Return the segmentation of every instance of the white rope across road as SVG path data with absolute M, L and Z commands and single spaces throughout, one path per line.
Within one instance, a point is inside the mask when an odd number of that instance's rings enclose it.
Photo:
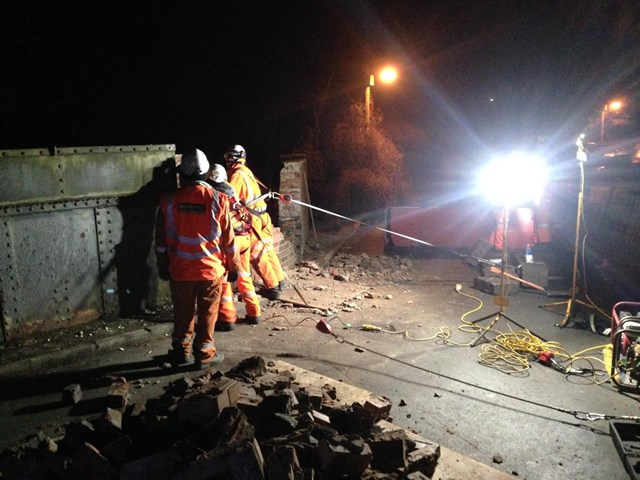
M 441 248 L 423 240 L 396 232 L 348 217 L 330 211 L 292 198 L 291 195 L 281 194 L 275 192 L 266 195 L 282 201 L 286 203 L 293 203 L 343 219 L 369 227 L 400 237 L 428 246 L 436 248 Z M 466 256 L 455 252 L 457 255 Z

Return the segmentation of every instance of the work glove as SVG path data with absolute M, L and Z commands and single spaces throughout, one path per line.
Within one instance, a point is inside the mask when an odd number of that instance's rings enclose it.
M 238 276 L 237 272 L 233 271 L 229 271 L 227 275 L 227 281 L 228 283 L 232 283 L 237 281 Z

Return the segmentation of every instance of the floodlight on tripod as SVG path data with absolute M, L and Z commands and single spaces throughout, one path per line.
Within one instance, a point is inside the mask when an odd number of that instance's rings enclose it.
M 580 178 L 577 207 L 575 236 L 574 243 L 574 252 L 572 270 L 572 282 L 570 292 L 570 298 L 565 301 L 556 302 L 540 306 L 540 308 L 562 305 L 566 305 L 566 309 L 564 317 L 562 321 L 558 326 L 565 327 L 574 314 L 574 309 L 577 303 L 591 309 L 596 309 L 598 308 L 589 301 L 584 301 L 577 298 L 578 288 L 577 284 L 578 276 L 578 259 L 580 250 L 580 238 L 582 234 L 582 229 L 581 220 L 584 214 L 584 189 L 585 183 L 584 164 L 587 160 L 587 152 L 583 142 L 585 138 L 585 134 L 581 133 L 576 142 L 577 151 L 576 154 L 580 170 Z
M 505 269 L 508 262 L 507 236 L 510 210 L 513 207 L 539 203 L 543 193 L 547 178 L 547 169 L 546 164 L 540 156 L 529 152 L 514 152 L 509 155 L 497 158 L 486 166 L 478 178 L 479 183 L 478 188 L 493 205 L 498 205 L 502 207 L 502 257 L 501 261 L 499 295 L 494 297 L 494 304 L 499 307 L 498 311 L 492 313 L 472 322 L 476 324 L 492 318 L 490 325 L 469 345 L 474 347 L 491 329 L 502 318 L 524 329 L 522 326 L 506 315 L 505 310 L 508 305 L 508 298 L 505 294 Z

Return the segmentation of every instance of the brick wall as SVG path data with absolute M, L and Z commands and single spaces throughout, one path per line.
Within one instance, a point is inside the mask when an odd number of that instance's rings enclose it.
M 288 270 L 293 269 L 298 261 L 298 257 L 295 249 L 293 243 L 285 239 L 280 228 L 274 227 L 274 245 L 283 269 Z
M 309 212 L 307 207 L 294 203 L 287 203 L 280 201 L 279 208 L 278 224 L 284 237 L 293 244 L 296 253 L 300 258 L 304 253 L 304 247 L 308 238 Z M 280 193 L 292 195 L 293 199 L 309 204 L 307 180 L 307 160 L 304 154 L 295 153 L 281 156 L 283 167 L 280 173 Z

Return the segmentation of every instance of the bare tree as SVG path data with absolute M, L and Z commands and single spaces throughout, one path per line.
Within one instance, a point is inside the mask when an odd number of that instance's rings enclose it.
M 393 201 L 400 200 L 408 184 L 403 173 L 403 155 L 381 127 L 382 115 L 375 110 L 368 128 L 364 123 L 364 104 L 355 103 L 348 108 L 341 122 L 337 124 L 326 138 L 328 159 L 327 163 L 333 172 L 334 183 L 326 186 L 333 200 L 332 206 L 350 214 L 368 212 L 383 209 Z

